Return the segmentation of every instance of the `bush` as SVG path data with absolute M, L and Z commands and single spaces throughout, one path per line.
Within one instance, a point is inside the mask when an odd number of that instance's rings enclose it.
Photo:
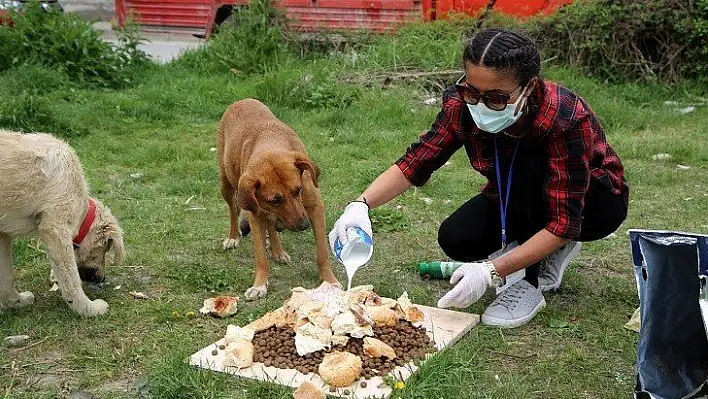
M 64 137 L 86 134 L 88 130 L 84 124 L 66 111 L 76 90 L 76 86 L 63 71 L 36 65 L 29 65 L 21 68 L 16 68 L 0 73 L 0 91 L 3 95 L 0 101 L 0 127 L 14 130 L 48 132 Z
M 247 7 L 235 7 L 231 19 L 226 21 L 205 47 L 187 53 L 177 62 L 199 72 L 215 73 L 253 74 L 262 73 L 276 68 L 289 57 L 283 29 L 284 23 L 283 15 L 273 7 L 273 0 L 252 0 Z
M 590 74 L 614 81 L 644 79 L 674 82 L 682 78 L 696 79 L 708 77 L 708 0 L 578 0 L 550 17 L 531 21 L 524 25 L 537 39 L 547 58 L 555 58 L 557 63 L 581 68 Z
M 26 65 L 22 67 L 13 68 L 4 72 L 0 72 L 0 91 L 5 98 L 17 96 L 24 94 L 31 94 L 40 96 L 57 91 L 74 89 L 77 85 L 70 79 L 64 71 L 53 69 L 45 66 L 37 65 Z
M 146 62 L 147 56 L 137 48 L 140 40 L 139 33 L 133 26 L 119 32 L 119 45 L 114 48 L 111 44 L 102 40 L 98 31 L 75 14 L 56 11 L 47 12 L 42 10 L 38 2 L 34 1 L 27 4 L 22 14 L 14 13 L 11 17 L 14 23 L 14 27 L 0 26 L 0 72 L 15 68 L 21 68 L 31 65 L 40 65 L 65 72 L 70 79 L 90 86 L 116 88 L 132 83 L 136 75 L 137 68 Z
M 265 74 L 255 87 L 256 98 L 268 104 L 277 104 L 284 107 L 302 109 L 345 108 L 349 106 L 361 96 L 361 89 L 355 86 L 337 84 L 337 74 L 325 68 L 321 67 L 304 70 L 292 69 L 288 68 Z
M 28 92 L 6 99 L 0 103 L 0 127 L 18 131 L 33 132 L 47 132 L 63 137 L 77 136 L 89 133 L 87 128 L 63 112 L 62 108 L 66 103 L 49 97 L 32 95 Z
M 356 63 L 360 68 L 404 71 L 411 70 L 462 69 L 461 51 L 464 37 L 472 31 L 475 20 L 462 16 L 453 18 L 424 23 L 409 24 L 398 29 L 390 36 L 382 36 L 374 44 L 362 49 L 357 49 L 360 53 Z

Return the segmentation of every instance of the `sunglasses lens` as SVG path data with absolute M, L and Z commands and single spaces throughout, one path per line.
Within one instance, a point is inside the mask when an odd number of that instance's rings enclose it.
M 509 100 L 509 96 L 489 95 L 484 97 L 484 102 L 487 107 L 493 110 L 500 111 L 505 109 L 507 105 Z
M 464 102 L 473 105 L 477 104 L 479 101 L 479 95 L 472 90 L 468 87 L 462 85 L 458 85 L 457 88 L 460 95 Z

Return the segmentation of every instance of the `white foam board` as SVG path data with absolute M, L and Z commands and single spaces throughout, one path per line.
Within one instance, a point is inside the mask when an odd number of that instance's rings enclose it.
M 375 377 L 368 380 L 361 379 L 347 388 L 340 388 L 335 392 L 331 392 L 329 386 L 316 374 L 305 375 L 293 369 L 280 369 L 273 367 L 266 367 L 261 363 L 254 363 L 250 368 L 238 369 L 222 366 L 225 359 L 225 352 L 220 350 L 217 355 L 211 355 L 215 346 L 224 344 L 223 339 L 202 349 L 191 356 L 189 360 L 191 365 L 210 370 L 231 374 L 239 377 L 279 384 L 295 388 L 299 387 L 303 382 L 308 381 L 312 383 L 328 395 L 355 399 L 376 398 L 388 398 L 392 392 L 392 388 L 383 383 L 383 377 Z M 428 359 L 453 344 L 474 327 L 481 320 L 479 315 L 416 305 L 424 314 L 424 319 L 415 325 L 425 327 L 430 337 L 434 341 L 438 351 L 428 355 Z M 398 367 L 391 372 L 397 380 L 405 381 L 419 369 L 412 362 L 406 365 Z M 360 387 L 360 381 L 367 381 L 367 388 Z M 349 395 L 344 394 L 345 389 L 349 391 Z

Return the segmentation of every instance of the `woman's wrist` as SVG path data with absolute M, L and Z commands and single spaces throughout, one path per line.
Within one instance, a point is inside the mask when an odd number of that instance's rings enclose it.
M 507 271 L 509 267 L 508 263 L 505 259 L 507 254 L 506 254 L 491 260 L 491 264 L 493 265 L 495 270 L 498 275 L 504 278 L 505 277 L 510 273 L 505 272 Z
M 360 202 L 365 204 L 370 211 L 371 207 L 368 202 L 365 196 L 363 195 L 356 197 L 358 198 L 350 202 Z

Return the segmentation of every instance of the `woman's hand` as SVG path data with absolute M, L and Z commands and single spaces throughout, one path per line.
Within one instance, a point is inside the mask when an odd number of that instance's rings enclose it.
M 492 261 L 498 274 L 503 277 L 505 277 L 517 271 L 525 268 L 535 263 L 552 254 L 569 241 L 554 235 L 544 228 L 537 233 L 528 240 L 511 251 L 493 260 Z
M 481 298 L 492 284 L 491 270 L 493 269 L 493 265 L 489 262 L 481 262 L 477 263 L 467 263 L 458 268 L 451 277 L 450 283 L 457 285 L 439 300 L 437 306 L 440 308 L 448 308 L 452 306 L 458 308 L 466 308 Z
M 360 228 L 370 236 L 368 237 L 373 237 L 371 222 L 368 214 L 369 208 L 367 204 L 361 201 L 353 201 L 345 209 L 343 213 L 335 223 L 330 235 L 330 239 L 332 242 L 338 237 L 341 243 L 346 242 L 346 230 L 349 228 Z

